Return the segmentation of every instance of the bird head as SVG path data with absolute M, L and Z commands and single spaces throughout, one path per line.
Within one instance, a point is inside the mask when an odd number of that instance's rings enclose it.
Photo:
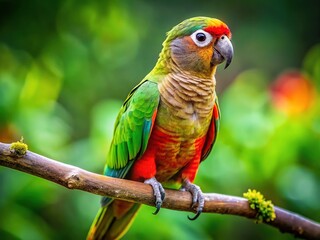
M 216 67 L 223 62 L 226 62 L 225 68 L 227 68 L 232 61 L 233 53 L 233 47 L 230 40 L 231 36 L 231 33 L 227 25 L 218 19 L 205 17 L 194 17 L 186 20 L 177 25 L 167 33 L 167 37 L 163 44 L 163 49 L 160 58 L 165 57 L 170 60 L 170 69 L 178 68 L 180 70 L 190 72 L 197 75 L 206 75 L 210 76 L 215 73 Z

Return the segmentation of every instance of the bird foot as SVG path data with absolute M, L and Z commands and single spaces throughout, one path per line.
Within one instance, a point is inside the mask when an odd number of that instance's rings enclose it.
M 188 217 L 189 220 L 196 220 L 200 215 L 201 214 L 204 207 L 204 195 L 201 190 L 200 187 L 192 183 L 188 180 L 184 180 L 184 181 L 180 190 L 183 191 L 189 191 L 192 195 L 192 203 L 191 208 L 195 208 L 196 206 L 196 215 L 193 217 Z
M 161 184 L 153 177 L 154 178 L 147 179 L 143 182 L 146 184 L 150 184 L 153 189 L 154 194 L 155 198 L 156 211 L 152 214 L 156 215 L 160 210 L 162 204 L 165 197 L 165 191 Z

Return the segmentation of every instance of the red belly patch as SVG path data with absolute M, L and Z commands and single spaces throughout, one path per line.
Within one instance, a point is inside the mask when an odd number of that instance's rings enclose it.
M 137 181 L 143 181 L 152 177 L 156 177 L 159 182 L 165 182 L 171 180 L 179 182 L 186 178 L 193 182 L 200 162 L 201 153 L 205 140 L 205 136 L 195 139 L 188 139 L 184 140 L 176 136 L 171 136 L 155 126 L 150 137 L 147 149 L 141 158 L 136 160 L 131 169 L 128 178 Z

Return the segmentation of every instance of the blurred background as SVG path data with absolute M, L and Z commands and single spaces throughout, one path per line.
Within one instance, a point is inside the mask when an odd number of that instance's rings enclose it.
M 184 19 L 200 15 L 219 18 L 228 24 L 232 31 L 235 54 L 234 61 L 226 71 L 220 66 L 217 75 L 218 92 L 222 116 L 220 133 L 211 155 L 201 166 L 196 181 L 204 191 L 240 196 L 250 188 L 259 190 L 276 205 L 320 222 L 320 26 L 320 15 L 317 1 L 304 0 L 232 1 L 146 1 L 80 1 L 68 0 L 42 1 L 38 0 L 22 1 L 0 0 L 0 142 L 18 141 L 22 135 L 30 150 L 57 160 L 98 173 L 102 172 L 117 112 L 128 93 L 154 66 L 167 31 Z M 99 206 L 100 197 L 85 192 L 68 190 L 53 183 L 8 168 L 0 167 L 0 239 L 84 239 Z M 211 214 L 202 214 L 198 221 L 190 222 L 187 218 L 188 213 L 162 209 L 156 217 L 152 215 L 154 208 L 143 206 L 132 227 L 124 239 L 176 239 L 295 239 L 289 235 L 263 224 L 257 225 L 251 220 L 234 216 Z

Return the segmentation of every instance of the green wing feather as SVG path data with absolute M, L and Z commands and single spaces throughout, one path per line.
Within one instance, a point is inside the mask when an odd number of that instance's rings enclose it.
M 203 148 L 202 153 L 201 161 L 205 160 L 208 156 L 209 155 L 216 140 L 219 129 L 220 121 L 220 110 L 218 100 L 218 98 L 216 98 L 215 103 L 213 110 L 213 113 L 211 123 L 209 127 L 205 143 Z
M 104 172 L 105 175 L 118 178 L 124 178 L 130 169 L 135 159 L 138 158 L 145 152 L 151 133 L 160 98 L 160 95 L 157 83 L 148 80 L 144 80 L 130 92 L 121 109 L 118 115 L 115 123 L 113 139 L 110 148 Z M 108 204 L 113 199 L 107 198 L 103 198 L 102 203 L 104 205 Z

